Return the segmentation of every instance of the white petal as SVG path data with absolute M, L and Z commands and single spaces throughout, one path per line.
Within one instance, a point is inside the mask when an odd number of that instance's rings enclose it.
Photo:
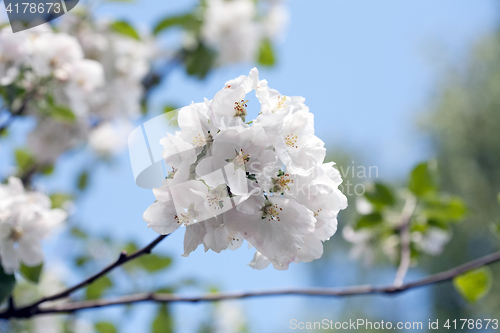
M 19 269 L 19 263 L 18 254 L 15 248 L 14 242 L 10 240 L 7 240 L 0 242 L 0 256 L 1 262 L 5 272 L 8 274 L 12 274 L 15 271 Z
M 249 264 L 252 268 L 259 270 L 261 270 L 267 267 L 271 263 L 269 259 L 260 253 L 258 252 L 256 252 L 253 259 Z
M 198 222 L 187 226 L 184 239 L 184 254 L 181 256 L 188 257 L 191 252 L 192 252 L 202 243 L 206 233 L 205 222 Z
M 149 227 L 160 234 L 164 235 L 169 234 L 176 230 L 180 225 L 175 218 L 176 212 L 172 202 L 170 202 L 167 204 L 160 202 L 156 202 L 149 207 L 143 214 L 143 219 L 147 222 Z
M 18 254 L 22 262 L 28 266 L 37 266 L 43 262 L 43 253 L 41 245 L 39 241 L 35 239 L 23 237 L 19 242 Z

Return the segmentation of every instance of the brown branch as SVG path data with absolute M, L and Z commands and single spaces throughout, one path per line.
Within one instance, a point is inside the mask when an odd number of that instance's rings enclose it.
M 37 315 L 55 313 L 73 313 L 81 310 L 151 301 L 161 303 L 184 302 L 209 302 L 234 299 L 240 299 L 254 297 L 277 296 L 291 295 L 312 296 L 339 297 L 376 294 L 390 295 L 421 287 L 448 281 L 470 270 L 500 261 L 500 251 L 499 251 L 446 271 L 429 276 L 413 282 L 404 284 L 400 286 L 372 286 L 368 285 L 345 287 L 347 288 L 314 288 L 292 289 L 283 289 L 243 292 L 213 293 L 200 296 L 188 297 L 172 294 L 158 294 L 150 293 L 125 296 L 112 299 L 106 299 L 76 302 L 69 303 L 47 307 L 35 307 L 33 312 L 28 314 L 21 309 L 14 311 L 14 313 L 6 313 L 0 314 L 0 318 L 25 318 Z
M 19 317 L 30 317 L 35 314 L 40 313 L 39 305 L 46 302 L 62 299 L 67 297 L 76 291 L 81 289 L 89 285 L 96 280 L 102 277 L 114 269 L 132 260 L 147 254 L 150 254 L 153 248 L 165 238 L 169 235 L 161 235 L 152 242 L 143 248 L 129 255 L 123 250 L 116 261 L 90 277 L 72 287 L 50 296 L 44 297 L 30 305 L 15 310 L 9 309 L 7 312 L 0 314 L 0 318 Z

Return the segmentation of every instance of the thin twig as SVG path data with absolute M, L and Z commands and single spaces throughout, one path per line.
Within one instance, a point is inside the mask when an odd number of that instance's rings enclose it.
M 470 270 L 500 261 L 500 251 L 499 251 L 446 271 L 429 276 L 416 281 L 398 286 L 393 285 L 380 287 L 367 285 L 355 286 L 343 288 L 323 288 L 281 289 L 243 292 L 213 293 L 200 296 L 193 296 L 189 297 L 172 294 L 157 294 L 151 293 L 130 295 L 111 299 L 106 299 L 76 302 L 69 303 L 47 307 L 35 307 L 32 312 L 27 312 L 20 308 L 13 313 L 7 312 L 0 314 L 0 318 L 8 319 L 11 318 L 28 318 L 36 315 L 60 313 L 73 313 L 81 310 L 129 304 L 149 301 L 161 303 L 184 302 L 192 303 L 199 302 L 208 302 L 256 297 L 294 295 L 309 296 L 340 297 L 376 294 L 391 295 L 403 292 L 412 289 L 448 281 Z
M 70 296 L 72 293 L 89 285 L 96 280 L 102 277 L 115 268 L 120 266 L 130 261 L 146 254 L 150 254 L 152 249 L 165 238 L 169 235 L 161 235 L 152 242 L 143 248 L 129 255 L 123 250 L 117 260 L 113 263 L 109 265 L 97 273 L 88 278 L 74 286 L 51 296 L 44 297 L 34 303 L 16 311 L 26 311 L 30 312 L 32 311 L 36 313 L 39 305 L 46 302 L 57 300 Z
M 401 225 L 399 230 L 400 234 L 400 238 L 401 254 L 400 263 L 396 275 L 394 282 L 394 286 L 399 286 L 403 285 L 406 275 L 410 267 L 411 261 L 411 243 L 410 224 L 417 205 L 417 200 L 413 197 L 408 198 L 403 209 L 401 216 Z

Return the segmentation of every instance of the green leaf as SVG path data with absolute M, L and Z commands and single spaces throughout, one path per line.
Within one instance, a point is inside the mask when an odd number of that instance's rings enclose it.
M 166 304 L 162 304 L 159 308 L 156 316 L 152 324 L 152 333 L 169 333 L 174 332 L 174 323 L 168 307 Z
M 98 299 L 103 295 L 105 291 L 113 286 L 113 282 L 108 278 L 110 277 L 104 276 L 95 281 L 90 285 L 89 286 L 86 291 L 86 298 L 90 300 L 93 299 Z
M 148 255 L 140 257 L 133 262 L 131 266 L 141 268 L 149 272 L 156 272 L 168 268 L 172 263 L 172 258 L 165 256 L 161 256 L 153 254 Z
M 72 111 L 67 107 L 59 105 L 52 105 L 49 111 L 49 115 L 55 119 L 65 122 L 69 122 L 71 123 L 75 121 L 76 117 Z
M 31 154 L 26 150 L 22 149 L 17 149 L 15 152 L 15 158 L 17 165 L 19 168 L 23 173 L 27 171 L 35 165 L 35 161 Z
M 52 204 L 52 209 L 61 208 L 62 208 L 65 203 L 73 199 L 72 195 L 63 193 L 54 193 L 50 195 L 50 197 Z
M 80 256 L 76 258 L 75 259 L 75 264 L 80 267 L 84 265 L 85 263 L 89 262 L 91 258 L 87 256 Z
M 98 322 L 95 324 L 95 328 L 98 333 L 116 333 L 118 332 L 114 325 L 110 322 Z
M 186 67 L 187 74 L 195 76 L 201 79 L 205 78 L 209 71 L 211 70 L 215 63 L 216 53 L 212 50 L 202 44 L 200 44 L 196 50 L 187 52 L 184 58 L 184 62 Z
M 273 66 L 275 63 L 275 57 L 272 42 L 268 39 L 267 38 L 262 40 L 259 50 L 258 63 L 265 66 Z
M 45 175 L 51 175 L 54 171 L 54 166 L 52 165 L 46 165 L 41 168 L 40 172 Z
M 7 127 L 0 130 L 0 138 L 7 137 L 9 135 L 9 131 Z
M 114 21 L 110 26 L 111 29 L 115 32 L 134 39 L 139 40 L 141 39 L 139 34 L 137 32 L 128 22 L 124 21 Z
M 172 105 L 166 105 L 164 108 L 163 112 L 166 113 L 168 113 L 174 111 L 178 109 L 176 106 Z
M 176 106 L 170 105 L 168 105 L 164 107 L 164 114 L 165 112 L 167 119 L 168 117 L 168 124 L 171 126 L 178 126 L 177 118 L 178 114 L 178 109 Z
M 356 224 L 356 229 L 364 228 L 368 228 L 376 226 L 383 222 L 382 215 L 378 212 L 374 212 L 374 213 L 363 215 L 360 217 Z
M 395 201 L 394 196 L 390 188 L 380 183 L 376 183 L 372 186 L 367 187 L 365 194 L 366 199 L 371 203 L 378 208 L 382 208 L 385 206 L 390 206 L 394 205 Z
M 81 229 L 77 227 L 72 227 L 70 231 L 72 236 L 79 238 L 84 240 L 88 238 L 88 236 L 86 232 Z
M 442 198 L 430 200 L 426 200 L 423 205 L 423 212 L 426 216 L 428 220 L 437 220 L 442 222 L 459 221 L 464 218 L 467 211 L 465 204 L 460 198 L 456 197 L 449 198 Z
M 495 235 L 500 237 L 500 223 L 496 223 L 498 224 L 493 224 L 491 225 L 491 229 Z
M 27 280 L 36 284 L 38 283 L 40 278 L 43 267 L 43 263 L 39 265 L 31 267 L 23 264 L 21 264 L 20 271 L 21 275 Z
M 14 275 L 10 275 L 5 273 L 3 269 L 2 265 L 0 265 L 0 303 L 2 303 L 11 293 L 15 285 L 15 280 L 16 282 Z
M 492 273 L 490 267 L 482 267 L 453 278 L 453 284 L 456 289 L 467 302 L 472 303 L 476 302 L 488 294 L 492 286 Z
M 81 191 L 85 190 L 88 186 L 89 180 L 89 174 L 87 171 L 83 171 L 78 177 L 77 182 L 77 186 L 80 191 Z
M 124 250 L 128 253 L 126 254 L 131 254 L 137 251 L 138 250 L 138 246 L 134 243 L 132 242 L 130 242 L 125 245 Z
M 432 192 L 436 192 L 436 186 L 434 180 L 434 176 L 430 168 L 429 163 L 425 162 L 416 166 L 412 173 L 411 173 L 408 187 L 414 194 L 420 197 Z
M 170 16 L 163 19 L 155 26 L 153 30 L 153 34 L 156 35 L 170 28 L 175 27 L 182 27 L 188 30 L 197 30 L 201 26 L 201 22 L 192 14 L 186 14 L 179 16 Z

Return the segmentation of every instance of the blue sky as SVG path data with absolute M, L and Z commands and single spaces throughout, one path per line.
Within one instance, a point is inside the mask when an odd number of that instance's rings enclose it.
M 315 116 L 316 133 L 332 149 L 339 149 L 363 158 L 358 163 L 378 166 L 380 177 L 387 179 L 401 179 L 415 163 L 432 155 L 427 138 L 418 131 L 416 122 L 423 114 L 437 88 L 445 67 L 463 62 L 471 46 L 478 37 L 492 31 L 496 27 L 498 7 L 494 0 L 472 1 L 441 0 L 437 1 L 414 1 L 380 0 L 376 1 L 290 0 L 291 19 L 287 37 L 278 47 L 279 64 L 274 69 L 261 69 L 261 77 L 269 81 L 270 86 L 287 95 L 302 95 Z M 142 213 L 155 200 L 151 192 L 135 186 L 127 154 L 123 154 L 112 166 L 98 166 L 88 191 L 78 203 L 75 219 L 90 231 L 124 241 L 131 238 L 144 245 L 156 236 L 143 222 Z M 270 268 L 257 272 L 246 265 L 252 258 L 253 251 L 242 248 L 235 252 L 227 251 L 221 254 L 204 253 L 200 248 L 188 258 L 182 258 L 183 231 L 177 231 L 158 247 L 158 251 L 171 254 L 175 259 L 174 269 L 158 279 L 173 282 L 182 277 L 195 277 L 209 284 L 216 284 L 224 290 L 257 289 L 290 286 L 311 286 L 309 264 L 292 265 L 288 271 L 282 272 Z M 305 319 L 320 306 L 327 309 L 331 319 L 341 312 L 344 300 L 305 301 L 295 297 L 243 301 L 253 332 L 286 331 L 291 318 Z M 182 105 L 213 97 L 227 80 L 249 72 L 253 64 L 233 66 L 215 71 L 203 83 L 186 76 L 177 69 L 155 95 L 153 105 L 159 106 L 171 102 Z M 189 9 L 193 1 L 174 2 L 147 0 L 138 0 L 132 4 L 108 4 L 99 8 L 98 15 L 126 18 L 143 27 L 150 26 L 164 15 Z M 414 311 L 409 320 L 427 320 L 428 313 L 424 289 L 396 298 L 369 299 L 376 308 L 395 308 L 403 304 Z M 63 189 L 74 183 L 68 170 L 84 162 L 84 158 L 77 156 L 75 161 L 63 157 L 57 175 L 42 185 L 52 189 Z M 179 332 L 191 332 L 194 318 L 199 318 L 208 309 L 202 305 L 178 305 L 173 308 L 179 319 Z M 353 264 L 343 256 L 330 261 L 332 274 L 340 287 L 358 279 Z M 141 305 L 137 315 L 123 331 L 129 333 L 142 331 L 145 319 L 152 315 L 152 305 Z M 365 281 L 390 281 L 389 277 L 367 270 Z M 5 148 L 0 164 L 4 175 L 9 161 Z M 117 316 L 116 309 L 100 315 Z M 57 259 L 57 249 L 51 249 L 51 257 Z M 374 315 L 386 319 L 385 313 L 378 312 Z M 360 297 L 358 305 L 369 300 Z M 339 233 L 330 242 L 339 238 Z

